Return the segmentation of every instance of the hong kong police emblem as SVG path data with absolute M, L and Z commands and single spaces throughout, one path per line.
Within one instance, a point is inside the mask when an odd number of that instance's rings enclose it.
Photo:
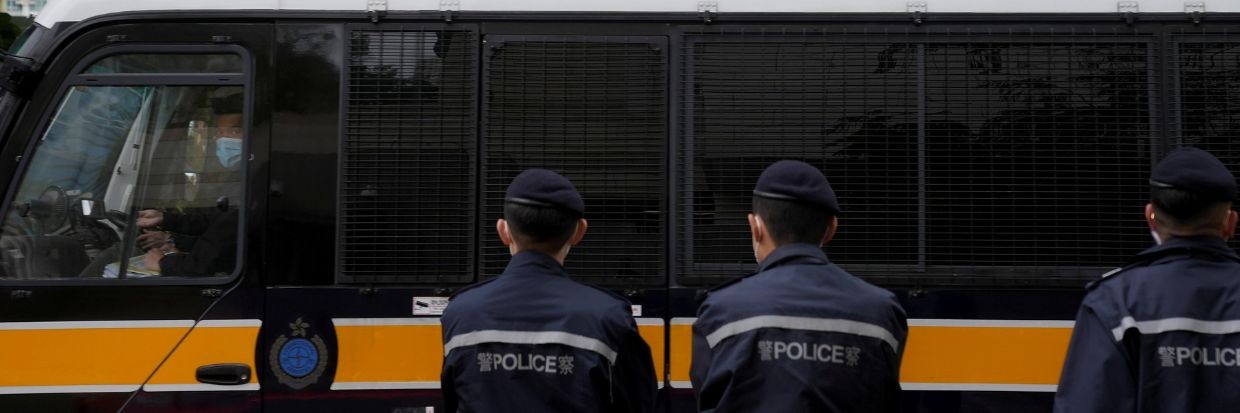
M 327 366 L 329 353 L 325 342 L 318 334 L 308 335 L 309 324 L 299 318 L 289 324 L 290 330 L 289 334 L 282 334 L 274 342 L 269 353 L 269 363 L 279 382 L 284 384 L 294 389 L 301 389 L 317 382 Z

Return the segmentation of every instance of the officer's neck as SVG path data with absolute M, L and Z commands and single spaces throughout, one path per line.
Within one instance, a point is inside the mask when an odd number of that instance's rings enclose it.
M 561 266 L 563 266 L 571 246 L 566 245 L 558 251 L 550 252 L 540 248 L 524 248 L 517 246 L 511 250 L 511 255 L 515 256 L 516 255 L 523 252 L 529 252 L 541 254 L 549 256 L 556 260 Z
M 1223 231 L 1219 229 L 1180 230 L 1165 228 L 1160 228 L 1157 232 L 1160 239 L 1164 242 L 1178 239 L 1201 238 L 1216 238 L 1224 241 L 1230 238 L 1224 235 Z

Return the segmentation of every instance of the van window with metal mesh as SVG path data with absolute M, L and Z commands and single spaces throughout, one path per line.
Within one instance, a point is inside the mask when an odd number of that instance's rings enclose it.
M 636 38 L 489 36 L 485 67 L 483 148 L 485 152 L 481 251 L 482 277 L 500 275 L 509 259 L 507 247 L 500 244 L 493 230 L 495 221 L 502 216 L 503 195 L 509 182 L 522 170 L 535 167 L 553 170 L 569 178 L 583 196 L 589 228 L 582 243 L 572 249 L 565 266 L 575 279 L 620 288 L 663 285 L 665 246 L 666 140 L 665 59 L 661 43 Z
M 751 211 L 752 188 L 764 167 L 780 159 L 800 159 L 823 169 L 841 200 L 845 223 L 832 246 L 831 259 L 841 263 L 902 268 L 918 264 L 917 86 L 916 46 L 884 39 L 861 43 L 815 36 L 758 35 L 749 36 L 728 35 L 693 38 L 681 48 L 687 54 L 682 87 L 687 94 L 682 107 L 683 183 L 680 228 L 683 260 L 679 282 L 687 284 L 709 284 L 753 270 L 754 264 L 746 216 Z
M 1240 164 L 1240 79 L 1240 36 L 1200 36 L 1183 35 L 1175 37 L 1175 63 L 1178 73 L 1176 110 L 1173 114 L 1180 127 L 1180 144 L 1194 146 L 1210 151 L 1234 171 Z M 1232 247 L 1240 247 L 1240 241 L 1232 240 Z
M 926 187 L 927 265 L 944 266 L 947 273 L 986 275 L 1023 274 L 1046 278 L 1054 276 L 1094 277 L 1148 246 L 1138 214 L 1149 194 L 1145 179 L 1149 173 L 1152 147 L 1149 102 L 1148 43 L 1103 36 L 1028 42 L 1016 37 L 1004 42 L 991 40 L 927 45 L 926 56 Z
M 340 279 L 345 282 L 466 283 L 474 280 L 473 271 L 475 210 L 477 34 L 466 31 L 445 31 L 411 25 L 352 31 L 349 40 L 345 130 L 342 149 Z
M 843 210 L 839 233 L 827 249 L 833 261 L 876 282 L 896 284 L 999 284 L 1033 278 L 1078 283 L 1122 262 L 1149 244 L 1141 223 L 1125 214 L 1143 206 L 1152 148 L 1148 39 L 1139 36 L 1005 29 L 1001 31 L 943 32 L 820 31 L 780 29 L 690 34 L 682 48 L 682 162 L 679 284 L 708 285 L 736 277 L 754 269 L 745 215 L 750 211 L 751 189 L 762 169 L 777 159 L 801 159 L 821 168 L 837 191 Z

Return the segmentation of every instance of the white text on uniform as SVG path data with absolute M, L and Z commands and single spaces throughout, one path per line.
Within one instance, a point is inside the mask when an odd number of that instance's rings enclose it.
M 480 372 L 490 372 L 499 370 L 514 371 L 533 371 L 551 374 L 572 375 L 574 366 L 574 357 L 546 354 L 518 353 L 479 353 L 477 356 Z
M 860 358 L 861 349 L 856 347 L 817 343 L 801 342 L 767 341 L 763 340 L 757 343 L 760 360 L 764 361 L 781 360 L 812 361 L 856 366 Z
M 1171 367 L 1187 365 L 1204 366 L 1222 366 L 1231 367 L 1240 366 L 1240 348 L 1196 347 L 1163 347 L 1157 348 L 1162 367 Z

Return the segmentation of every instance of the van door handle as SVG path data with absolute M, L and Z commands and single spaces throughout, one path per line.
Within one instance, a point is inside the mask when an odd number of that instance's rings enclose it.
M 223 385 L 239 385 L 249 383 L 251 378 L 251 371 L 249 366 L 245 364 L 226 363 L 228 364 L 218 364 L 206 365 L 198 367 L 196 371 L 196 378 L 200 383 Z

